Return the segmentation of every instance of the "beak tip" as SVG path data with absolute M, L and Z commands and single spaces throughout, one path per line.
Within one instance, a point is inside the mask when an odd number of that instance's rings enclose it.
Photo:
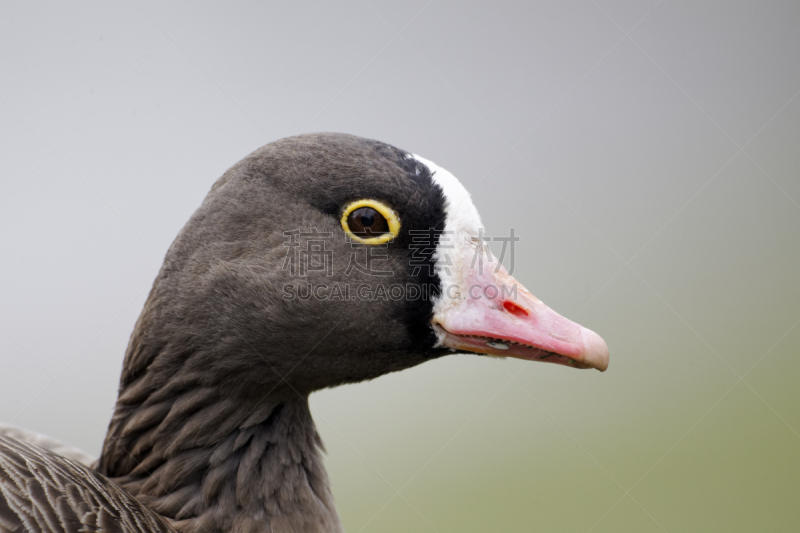
M 582 334 L 584 349 L 584 363 L 603 372 L 608 368 L 609 362 L 609 349 L 607 344 L 600 335 L 589 329 L 583 329 Z

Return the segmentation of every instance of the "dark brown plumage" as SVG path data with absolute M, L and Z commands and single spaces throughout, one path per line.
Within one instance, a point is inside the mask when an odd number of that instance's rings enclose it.
M 342 531 L 321 457 L 322 445 L 309 411 L 308 396 L 316 390 L 370 379 L 428 361 L 460 349 L 606 369 L 608 349 L 597 335 L 557 315 L 521 287 L 519 299 L 496 303 L 444 295 L 444 280 L 450 290 L 463 278 L 490 284 L 517 283 L 502 269 L 485 272 L 468 264 L 475 253 L 482 253 L 478 214 L 462 186 L 444 168 L 385 144 L 342 134 L 312 134 L 281 140 L 255 151 L 222 176 L 172 244 L 132 334 L 124 360 L 117 403 L 95 471 L 0 434 L 0 529 L 42 531 L 170 531 L 170 526 L 187 533 L 235 531 L 243 533 L 272 532 L 336 533 Z M 403 229 L 384 244 L 353 241 L 346 231 L 344 207 L 366 199 L 398 214 Z M 324 249 L 331 268 L 287 270 L 287 234 L 311 230 L 327 236 Z M 424 288 L 425 298 L 354 297 L 322 299 L 303 295 L 303 288 L 338 285 L 376 295 L 389 286 Z M 354 255 L 380 250 L 378 270 L 351 267 Z M 449 229 L 454 235 L 455 258 L 448 257 L 440 238 Z
M 165 520 L 139 503 L 126 491 L 92 469 L 43 449 L 0 434 L 0 518 L 0 530 L 9 532 L 44 531 L 71 533 L 84 532 L 171 532 L 175 531 Z
M 442 193 L 404 152 L 379 142 L 338 134 L 315 134 L 281 140 L 257 150 L 223 175 L 171 246 L 132 335 L 123 366 L 119 397 L 96 469 L 182 531 L 260 531 L 335 532 L 342 531 L 321 457 L 322 445 L 309 412 L 308 395 L 318 389 L 371 378 L 446 354 L 448 350 L 434 347 L 430 302 L 286 300 L 283 286 L 301 283 L 363 283 L 374 287 L 386 282 L 384 278 L 344 273 L 354 249 L 343 237 L 337 214 L 343 204 L 362 197 L 384 199 L 402 212 L 405 229 L 443 226 Z M 327 243 L 335 267 L 330 273 L 313 271 L 299 279 L 284 268 L 286 231 L 311 228 L 334 235 Z M 431 267 L 413 276 L 408 270 L 408 234 L 382 249 L 388 256 L 382 267 L 397 272 L 393 282 L 422 284 L 434 281 Z

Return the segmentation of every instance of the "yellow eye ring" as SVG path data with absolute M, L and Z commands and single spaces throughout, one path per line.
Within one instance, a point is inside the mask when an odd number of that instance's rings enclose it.
M 379 201 L 371 199 L 361 199 L 348 203 L 344 208 L 340 220 L 342 227 L 352 240 L 366 244 L 382 244 L 388 242 L 396 237 L 399 233 L 401 225 L 399 217 L 389 206 Z M 367 208 L 376 211 L 385 221 L 388 230 L 380 234 L 373 237 L 366 237 L 362 235 L 357 235 L 353 228 L 351 230 L 349 218 L 355 211 L 363 208 Z

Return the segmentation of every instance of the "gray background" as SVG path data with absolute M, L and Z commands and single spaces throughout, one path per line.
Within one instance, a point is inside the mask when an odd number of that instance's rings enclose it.
M 612 349 L 611 367 L 605 374 L 521 361 L 454 356 L 368 383 L 315 393 L 310 403 L 329 452 L 327 462 L 343 520 L 349 531 L 797 531 L 800 527 L 800 7 L 799 1 L 562 1 L 462 3 L 450 1 L 252 2 L 147 0 L 32 2 L 2 0 L 0 26 L 0 419 L 52 435 L 97 453 L 111 412 L 124 347 L 152 280 L 173 237 L 225 169 L 261 144 L 305 131 L 342 131 L 382 140 L 430 158 L 455 173 L 472 193 L 490 234 L 519 233 L 515 276 L 553 308 L 603 334 Z

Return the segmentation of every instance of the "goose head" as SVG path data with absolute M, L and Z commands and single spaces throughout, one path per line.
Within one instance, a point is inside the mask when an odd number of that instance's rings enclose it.
M 597 334 L 555 313 L 515 280 L 484 246 L 481 219 L 467 191 L 451 173 L 427 160 L 382 143 L 340 134 L 314 134 L 285 139 L 263 147 L 224 174 L 172 245 L 148 303 L 154 315 L 148 324 L 154 338 L 173 343 L 199 360 L 191 364 L 238 389 L 258 389 L 278 378 L 302 392 L 372 378 L 457 351 L 550 362 L 605 371 L 608 364 L 608 348 Z M 184 364 L 188 361 L 178 358 L 172 364 Z
M 609 350 L 599 335 L 555 313 L 514 279 L 484 245 L 481 219 L 467 191 L 450 172 L 423 158 L 379 142 L 341 134 L 311 134 L 279 140 L 256 151 L 223 174 L 171 246 L 131 338 L 123 367 L 119 398 L 98 467 L 156 511 L 186 525 L 185 530 L 224 529 L 268 512 L 272 524 L 300 524 L 278 530 L 338 530 L 302 525 L 316 515 L 319 523 L 338 523 L 327 490 L 327 479 L 315 453 L 319 442 L 304 399 L 314 390 L 367 380 L 458 351 L 606 370 Z M 288 489 L 241 491 L 245 460 L 275 454 L 284 443 L 289 457 L 303 457 L 300 474 L 269 470 L 289 467 L 264 458 L 256 485 L 280 478 L 294 487 L 316 487 L 312 494 L 298 495 Z M 223 495 L 226 476 L 233 479 L 230 498 Z M 249 509 L 247 518 L 230 518 Z M 304 476 L 302 483 L 292 481 L 294 475 Z

